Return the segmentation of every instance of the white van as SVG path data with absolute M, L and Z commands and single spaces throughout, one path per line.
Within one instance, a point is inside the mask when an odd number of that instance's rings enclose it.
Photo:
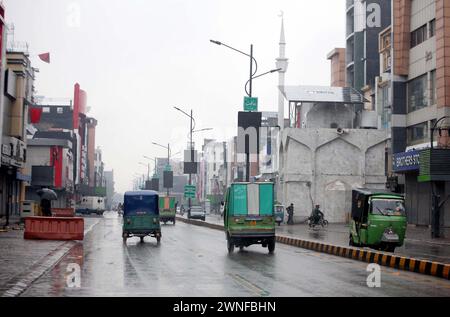
M 80 204 L 77 207 L 77 212 L 83 214 L 88 214 L 95 213 L 101 216 L 106 209 L 105 204 L 105 198 L 103 197 L 82 197 Z

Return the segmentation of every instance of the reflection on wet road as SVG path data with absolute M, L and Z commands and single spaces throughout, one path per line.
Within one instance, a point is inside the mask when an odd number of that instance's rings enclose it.
M 412 273 L 382 268 L 381 288 L 368 288 L 366 281 L 368 276 L 367 267 L 364 263 L 278 244 L 274 255 L 269 255 L 267 251 L 260 246 L 254 246 L 231 255 L 227 254 L 225 235 L 220 231 L 179 223 L 162 227 L 163 238 L 159 247 L 154 238 L 146 238 L 144 243 L 140 243 L 139 238 L 130 238 L 125 246 L 122 240 L 121 233 L 121 219 L 114 213 L 106 213 L 104 217 L 85 239 L 84 243 L 77 246 L 52 270 L 38 280 L 23 296 L 166 296 L 173 297 L 238 296 L 275 296 L 279 297 L 290 296 L 450 296 L 450 282 L 435 278 Z M 67 286 L 67 266 L 72 263 L 78 263 L 81 268 L 81 288 Z

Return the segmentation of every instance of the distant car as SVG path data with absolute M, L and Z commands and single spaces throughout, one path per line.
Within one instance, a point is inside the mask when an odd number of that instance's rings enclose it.
M 188 218 L 191 219 L 199 219 L 205 221 L 206 221 L 206 212 L 202 206 L 192 206 L 188 212 Z

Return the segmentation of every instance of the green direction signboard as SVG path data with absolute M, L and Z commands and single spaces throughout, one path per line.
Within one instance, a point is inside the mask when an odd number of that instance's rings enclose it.
M 196 186 L 194 185 L 186 185 L 185 188 L 185 198 L 191 198 L 195 199 L 196 197 Z
M 258 111 L 258 98 L 246 97 L 244 97 L 244 111 Z

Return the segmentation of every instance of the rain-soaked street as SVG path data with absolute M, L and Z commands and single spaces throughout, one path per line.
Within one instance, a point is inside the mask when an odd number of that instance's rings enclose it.
M 366 281 L 368 276 L 367 267 L 364 263 L 278 244 L 274 255 L 269 255 L 267 251 L 260 246 L 254 246 L 243 251 L 228 255 L 224 233 L 219 231 L 178 222 L 175 226 L 171 225 L 163 226 L 163 242 L 158 246 L 154 238 L 146 238 L 145 243 L 141 244 L 138 238 L 131 238 L 125 246 L 121 237 L 121 220 L 116 213 L 107 212 L 99 223 L 86 237 L 85 241 L 74 248 L 51 270 L 34 283 L 22 296 L 139 296 L 200 297 L 221 296 L 254 297 L 275 296 L 279 297 L 292 296 L 450 296 L 450 281 L 382 267 L 381 288 L 368 288 Z M 81 268 L 81 287 L 67 287 L 66 278 L 68 265 L 78 263 Z

